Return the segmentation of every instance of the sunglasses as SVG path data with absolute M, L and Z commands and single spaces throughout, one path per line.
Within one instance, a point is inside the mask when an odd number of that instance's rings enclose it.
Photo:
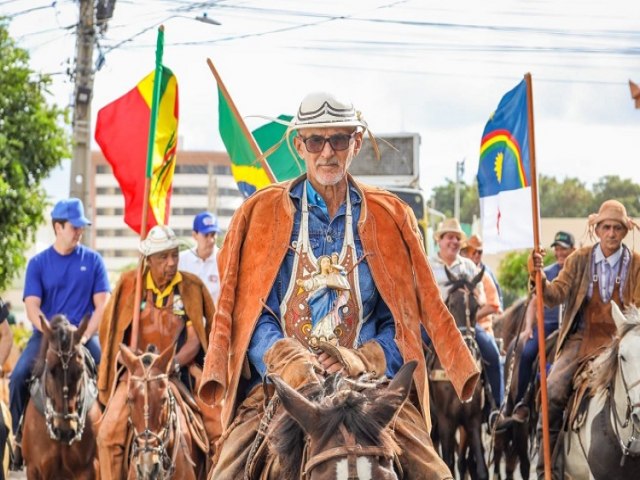
M 348 149 L 352 141 L 354 136 L 358 132 L 354 132 L 350 134 L 341 133 L 335 134 L 328 137 L 324 137 L 319 135 L 312 135 L 306 138 L 300 135 L 299 136 L 305 145 L 306 148 L 309 153 L 320 153 L 323 149 L 326 143 L 328 142 L 334 151 L 343 151 Z

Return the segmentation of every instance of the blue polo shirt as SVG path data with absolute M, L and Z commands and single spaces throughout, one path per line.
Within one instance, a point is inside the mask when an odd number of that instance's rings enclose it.
M 85 315 L 90 315 L 94 312 L 93 295 L 98 293 L 111 291 L 103 259 L 98 253 L 82 245 L 78 245 L 69 255 L 61 255 L 52 246 L 34 256 L 29 262 L 27 267 L 23 299 L 30 296 L 41 298 L 41 310 L 49 320 L 56 314 L 65 314 L 71 323 L 77 326 Z

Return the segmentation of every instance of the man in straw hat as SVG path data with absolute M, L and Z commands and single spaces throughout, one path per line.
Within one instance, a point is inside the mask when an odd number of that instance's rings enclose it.
M 460 253 L 463 257 L 471 259 L 478 268 L 485 268 L 485 272 L 492 281 L 495 287 L 498 299 L 500 311 L 504 308 L 502 291 L 496 276 L 489 266 L 482 261 L 483 253 L 483 242 L 479 234 L 473 234 L 466 240 L 462 242 Z M 483 278 L 483 284 L 486 284 Z
M 528 388 L 534 377 L 533 367 L 538 354 L 538 333 L 536 319 L 536 296 L 532 295 L 525 313 L 525 323 L 517 341 L 522 345 L 517 378 L 517 388 L 514 399 L 512 416 L 504 418 L 505 424 L 511 421 L 522 423 L 528 420 L 530 413 L 527 401 L 522 402 Z M 551 245 L 556 261 L 543 269 L 546 280 L 550 282 L 557 277 L 564 266 L 566 260 L 575 250 L 575 239 L 571 233 L 558 230 Z M 561 305 L 552 308 L 544 307 L 544 333 L 545 339 L 559 328 Z
M 421 324 L 432 336 L 437 351 L 461 399 L 468 399 L 480 375 L 439 294 L 426 258 L 417 222 L 410 208 L 391 193 L 361 184 L 348 174 L 348 168 L 361 149 L 368 126 L 350 102 L 323 92 L 306 95 L 286 134 L 295 133 L 292 144 L 305 163 L 307 174 L 289 182 L 273 185 L 254 194 L 236 211 L 218 258 L 223 286 L 210 338 L 200 396 L 222 406 L 223 438 L 211 477 L 218 480 L 242 478 L 244 470 L 253 472 L 252 445 L 264 414 L 265 392 L 261 382 L 274 373 L 294 388 L 321 381 L 320 376 L 338 372 L 354 377 L 364 374 L 393 377 L 404 362 L 415 360 L 419 363 L 414 375 L 415 390 L 399 412 L 393 429 L 402 451 L 398 458 L 407 479 L 451 479 L 451 474 L 434 449 L 429 436 L 429 407 L 426 369 L 420 341 Z M 324 255 L 332 256 L 349 286 L 348 295 L 325 295 L 326 308 L 309 307 L 309 292 L 300 286 L 320 273 L 318 260 Z M 344 303 L 331 318 L 338 324 L 331 333 L 314 327 L 327 316 L 313 313 L 331 311 L 341 298 Z M 266 388 L 270 396 L 274 392 L 269 383 Z
M 172 345 L 176 345 L 175 363 L 171 381 L 183 381 L 187 386 L 192 383 L 189 366 L 202 361 L 207 345 L 208 329 L 214 314 L 213 301 L 205 285 L 196 275 L 178 270 L 179 242 L 173 230 L 166 226 L 154 226 L 149 232 L 147 238 L 141 241 L 139 249 L 145 260 L 145 267 L 142 279 L 142 301 L 140 307 L 138 349 L 143 352 L 153 343 L 160 353 Z M 97 438 L 101 477 L 107 479 L 125 478 L 127 472 L 123 472 L 124 450 L 128 429 L 127 378 L 118 367 L 117 362 L 120 343 L 130 344 L 137 272 L 136 269 L 123 273 L 107 306 L 100 330 L 100 341 L 103 348 L 103 358 L 100 365 L 98 379 L 99 399 L 106 408 L 101 421 Z M 209 436 L 217 436 L 214 422 L 208 422 L 205 417 L 205 427 Z M 211 443 L 216 439 L 210 438 Z
M 470 279 L 479 273 L 479 269 L 473 261 L 460 255 L 461 246 L 466 237 L 457 218 L 447 218 L 440 223 L 434 235 L 439 248 L 437 254 L 430 256 L 429 261 L 439 288 L 440 295 L 443 300 L 447 298 L 450 287 L 445 267 L 454 275 L 458 277 L 464 275 Z M 489 402 L 492 412 L 490 412 L 490 425 L 495 419 L 503 398 L 503 389 L 499 349 L 492 334 L 488 332 L 477 323 L 475 324 L 476 341 L 484 362 L 486 375 L 490 386 L 492 397 Z M 479 283 L 476 287 L 475 295 L 480 307 L 475 315 L 478 319 L 497 312 L 499 307 L 496 297 L 492 303 L 488 303 L 483 283 Z
M 572 389 L 572 378 L 583 362 L 595 355 L 612 340 L 616 333 L 616 327 L 612 317 L 611 305 L 613 301 L 622 308 L 631 304 L 640 305 L 640 255 L 629 250 L 622 242 L 629 231 L 639 226 L 627 215 L 625 207 L 617 200 L 607 200 L 601 206 L 598 212 L 589 216 L 588 221 L 589 232 L 600 240 L 594 245 L 580 248 L 566 259 L 564 267 L 553 281 L 549 282 L 542 271 L 544 303 L 550 308 L 564 303 L 565 307 L 558 339 L 556 357 L 547 379 L 548 389 L 550 443 L 551 451 L 561 448 L 562 442 L 556 442 L 563 422 L 563 414 Z M 543 254 L 534 249 L 529 262 L 529 273 L 533 280 L 536 271 L 541 271 L 543 267 Z M 543 454 L 541 442 L 538 465 L 538 474 L 541 478 L 544 473 Z M 561 465 L 553 465 L 553 478 L 562 479 Z M 538 437 L 541 438 L 541 425 L 538 426 Z

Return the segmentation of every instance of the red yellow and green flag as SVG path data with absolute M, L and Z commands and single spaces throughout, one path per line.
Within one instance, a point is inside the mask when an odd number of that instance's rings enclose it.
M 141 233 L 143 208 L 145 201 L 144 187 L 155 71 L 141 80 L 132 90 L 101 109 L 98 114 L 95 137 L 119 184 L 125 199 L 124 222 L 137 233 Z M 158 224 L 167 224 L 169 218 L 173 176 L 176 163 L 177 140 L 179 108 L 177 79 L 170 69 L 163 67 L 162 72 L 155 137 L 152 155 L 152 170 L 146 231 Z

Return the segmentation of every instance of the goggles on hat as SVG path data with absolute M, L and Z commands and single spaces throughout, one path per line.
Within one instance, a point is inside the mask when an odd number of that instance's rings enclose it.
M 308 152 L 313 153 L 320 153 L 323 149 L 326 143 L 328 142 L 334 151 L 343 151 L 348 149 L 356 133 L 356 131 L 350 134 L 338 133 L 325 137 L 318 135 L 311 135 L 307 137 L 299 136 L 305 145 Z

